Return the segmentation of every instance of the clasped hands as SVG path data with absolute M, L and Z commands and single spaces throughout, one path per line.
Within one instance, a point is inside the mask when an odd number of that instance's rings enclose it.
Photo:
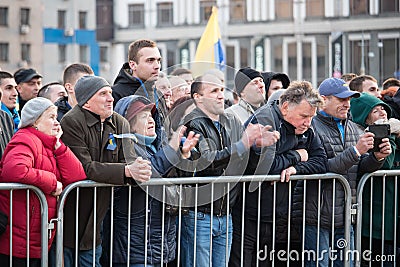
M 260 124 L 252 124 L 250 123 L 245 130 L 242 137 L 242 141 L 245 147 L 248 149 L 254 144 L 258 147 L 263 147 L 270 146 L 274 144 L 278 141 L 280 137 L 280 133 L 278 131 L 274 130 L 275 131 L 271 131 L 269 130 L 273 127 L 269 125 L 264 126 Z

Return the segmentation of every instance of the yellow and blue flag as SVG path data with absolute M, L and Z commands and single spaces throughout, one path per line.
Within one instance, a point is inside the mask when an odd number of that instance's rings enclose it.
M 224 69 L 225 63 L 225 57 L 222 45 L 221 38 L 220 30 L 218 22 L 218 9 L 214 6 L 212 9 L 212 13 L 207 24 L 205 29 L 201 37 L 196 51 L 195 58 L 196 66 L 193 67 L 195 71 L 203 70 L 203 72 L 208 69 L 216 68 L 222 70 Z M 197 73 L 200 75 L 201 73 Z M 196 63 L 199 62 L 200 64 Z

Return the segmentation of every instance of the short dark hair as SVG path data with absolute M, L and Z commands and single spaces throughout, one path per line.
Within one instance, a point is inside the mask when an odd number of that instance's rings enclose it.
M 387 79 L 383 82 L 382 87 L 383 90 L 388 89 L 388 88 L 393 86 L 400 87 L 400 81 L 397 79 L 392 77 Z
M 64 85 L 67 83 L 72 83 L 76 82 L 77 74 L 83 73 L 89 75 L 93 75 L 94 73 L 93 69 L 88 65 L 87 64 L 79 63 L 75 63 L 66 67 L 63 73 L 63 81 Z
M 155 42 L 151 40 L 147 39 L 140 39 L 133 42 L 129 45 L 128 56 L 128 61 L 131 61 L 138 62 L 138 60 L 140 56 L 138 55 L 140 50 L 143 48 L 148 47 L 152 48 L 157 46 Z
M 193 95 L 196 93 L 200 93 L 202 89 L 203 77 L 204 76 L 198 76 L 193 82 L 191 85 L 191 96 L 193 99 Z
M 62 84 L 58 82 L 52 82 L 48 83 L 43 86 L 42 87 L 38 92 L 38 97 L 44 97 L 49 99 L 50 95 L 50 90 L 49 90 L 52 85 L 61 85 L 62 87 Z
M 0 86 L 1 84 L 3 79 L 13 78 L 13 75 L 11 73 L 4 71 L 0 71 Z
M 374 82 L 378 82 L 377 81 L 373 76 L 367 75 L 361 75 L 352 79 L 349 84 L 350 89 L 354 91 L 362 92 L 362 85 L 365 80 L 369 80 Z

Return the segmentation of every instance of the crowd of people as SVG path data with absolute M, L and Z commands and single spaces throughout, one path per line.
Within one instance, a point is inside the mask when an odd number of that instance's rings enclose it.
M 358 183 L 361 175 L 381 169 L 400 169 L 399 137 L 400 131 L 400 80 L 388 78 L 380 89 L 376 79 L 368 75 L 345 74 L 340 78 L 328 77 L 315 89 L 309 81 L 291 81 L 286 73 L 258 71 L 250 67 L 239 69 L 235 75 L 232 101 L 227 101 L 224 72 L 213 68 L 195 78 L 189 69 L 179 68 L 168 74 L 160 71 L 162 54 L 153 40 L 142 39 L 130 43 L 127 59 L 112 85 L 102 77 L 96 76 L 90 66 L 80 63 L 71 64 L 64 70 L 62 82 L 52 82 L 42 86 L 42 75 L 32 68 L 20 69 L 13 74 L 0 70 L 1 107 L 0 118 L 0 182 L 14 182 L 35 185 L 45 193 L 49 209 L 49 220 L 56 217 L 57 198 L 68 184 L 85 179 L 115 185 L 113 195 L 109 188 L 81 188 L 79 192 L 73 191 L 64 205 L 63 266 L 75 266 L 76 258 L 79 266 L 115 266 L 153 266 L 176 265 L 177 255 L 182 266 L 271 266 L 271 259 L 260 260 L 258 247 L 284 247 L 288 239 L 299 240 L 307 250 L 320 251 L 319 266 L 329 266 L 331 260 L 326 252 L 345 234 L 345 190 L 330 180 L 308 182 L 300 181 L 288 184 L 292 175 L 306 175 L 333 172 L 344 176 L 349 183 L 354 202 Z M 26 193 L 18 190 L 10 200 L 10 191 L 1 190 L 0 198 L 0 266 L 10 266 L 40 266 L 40 205 L 37 197 L 30 197 L 30 210 L 26 209 Z M 386 254 L 397 251 L 393 245 L 397 220 L 393 215 L 397 205 L 394 180 L 386 179 L 385 184 L 379 179 L 365 196 L 363 238 L 374 240 L 374 254 L 382 253 L 379 245 L 383 238 Z M 188 185 L 184 187 L 188 196 L 197 195 L 196 202 L 188 198 L 178 225 L 176 203 L 163 203 L 162 187 L 153 186 L 146 190 L 140 185 L 152 178 L 240 176 L 253 175 L 280 175 L 280 182 L 263 182 L 259 188 L 252 188 L 252 183 L 214 183 L 211 191 L 209 184 Z M 368 128 L 376 124 L 389 125 L 390 132 L 379 140 Z M 55 247 L 54 230 L 49 238 L 49 250 Z M 316 259 L 305 259 L 305 266 L 316 266 Z M 354 233 L 351 225 L 350 247 L 354 248 Z M 374 213 L 372 226 L 367 225 L 371 209 Z M 176 253 L 178 239 L 180 243 L 180 254 Z M 288 229 L 289 217 L 294 229 Z M 28 230 L 30 234 L 29 245 L 26 240 Z M 14 211 L 10 219 L 10 204 Z M 177 225 L 181 234 L 177 240 Z M 337 258 L 335 266 L 343 263 Z M 382 200 L 386 203 L 382 212 Z M 380 234 L 384 226 L 385 236 Z M 386 189 L 383 200 L 382 188 Z

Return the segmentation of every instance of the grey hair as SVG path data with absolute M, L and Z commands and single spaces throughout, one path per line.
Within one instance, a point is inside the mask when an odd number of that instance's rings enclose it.
M 323 106 L 324 102 L 318 91 L 313 88 L 311 83 L 307 81 L 291 81 L 290 85 L 280 97 L 280 105 L 281 107 L 285 101 L 291 104 L 297 105 L 301 103 L 301 101 L 305 100 L 313 107 L 321 108 Z

